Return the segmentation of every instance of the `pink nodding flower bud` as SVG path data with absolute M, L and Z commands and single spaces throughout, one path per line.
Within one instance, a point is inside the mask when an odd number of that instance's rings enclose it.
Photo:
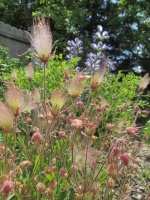
M 135 105 L 137 106 L 134 106 L 134 110 L 137 112 L 141 111 L 140 110 L 139 106 Z
M 75 164 L 74 163 L 71 167 L 71 173 L 76 173 L 78 170 L 78 166 Z
M 112 177 L 109 177 L 108 181 L 107 182 L 108 186 L 112 188 L 113 186 L 114 188 L 115 182 Z
M 133 165 L 133 170 L 136 172 L 138 172 L 138 166 L 137 165 Z
M 129 166 L 129 157 L 128 153 L 125 153 L 121 154 L 120 160 L 121 159 L 123 165 L 127 167 Z
M 32 137 L 32 141 L 33 139 L 36 143 L 40 143 L 39 142 L 42 136 L 39 132 L 38 132 L 34 133 L 34 135 Z
M 6 181 L 3 183 L 2 189 L 1 187 L 0 192 L 1 193 L 3 191 L 6 197 L 8 196 L 10 191 L 12 190 L 13 186 L 13 185 L 12 181 L 8 181 L 10 180 Z
M 142 114 L 149 115 L 149 111 L 145 110 L 141 111 Z
M 69 114 L 69 116 L 67 116 L 66 121 L 67 124 L 71 124 L 72 120 L 72 118 Z
M 114 157 L 115 155 L 117 157 L 120 152 L 120 148 L 119 147 L 114 147 L 113 150 Z
M 54 169 L 56 169 L 56 166 L 51 166 L 47 168 L 46 167 L 45 172 L 47 174 L 51 174 Z
M 107 170 L 107 174 L 113 177 L 115 177 L 117 173 L 116 168 L 114 164 L 115 163 L 111 163 L 108 168 Z
M 67 136 L 65 132 L 64 131 L 60 131 L 59 134 L 59 136 L 63 138 L 67 138 Z
M 126 133 L 131 136 L 134 136 L 139 137 L 138 133 L 138 129 L 134 127 L 130 126 L 132 127 L 127 127 L 126 129 Z
M 51 180 L 50 184 L 50 188 L 54 190 L 56 188 L 57 184 L 57 183 L 54 179 L 52 180 Z
M 68 175 L 66 168 L 62 167 L 62 169 L 61 167 L 59 172 L 60 176 L 65 177 L 69 176 Z
M 83 103 L 84 102 L 80 101 L 77 103 L 78 109 L 82 109 L 83 107 Z

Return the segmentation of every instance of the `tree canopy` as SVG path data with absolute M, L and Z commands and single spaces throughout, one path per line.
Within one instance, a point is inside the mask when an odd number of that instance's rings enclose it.
M 73 39 L 78 36 L 82 40 L 83 40 L 86 52 L 91 41 L 91 37 L 96 29 L 97 25 L 102 25 L 104 30 L 108 31 L 110 38 L 108 42 L 109 47 L 109 51 L 108 53 L 109 57 L 119 62 L 118 69 L 124 69 L 129 70 L 140 65 L 144 70 L 149 71 L 150 64 L 150 5 L 149 0 L 81 0 L 77 1 L 73 0 L 24 0 L 9 0 L 9 4 L 7 0 L 1 0 L 0 7 L 0 17 L 2 21 L 14 26 L 18 28 L 27 29 L 27 25 L 25 22 L 25 2 L 29 10 L 32 16 L 43 16 L 50 18 L 54 37 L 54 40 L 58 40 L 58 51 L 64 51 L 67 40 Z

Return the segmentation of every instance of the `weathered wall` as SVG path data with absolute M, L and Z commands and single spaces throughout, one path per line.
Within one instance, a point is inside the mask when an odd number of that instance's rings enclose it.
M 28 34 L 24 31 L 11 26 L 0 21 L 0 44 L 2 44 L 7 47 L 8 47 L 9 51 L 9 55 L 11 58 L 15 58 L 27 51 L 31 46 L 30 43 L 30 38 Z

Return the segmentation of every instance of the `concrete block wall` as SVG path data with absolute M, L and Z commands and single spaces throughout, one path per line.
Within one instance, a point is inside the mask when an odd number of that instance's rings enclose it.
M 10 58 L 16 58 L 20 55 L 28 51 L 29 48 L 31 48 L 30 39 L 29 35 L 24 31 L 11 26 L 0 21 L 0 44 L 4 45 L 4 46 L 8 47 L 9 51 L 9 54 Z

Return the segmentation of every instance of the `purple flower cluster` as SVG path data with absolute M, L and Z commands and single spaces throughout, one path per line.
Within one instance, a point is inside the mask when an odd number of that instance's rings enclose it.
M 83 53 L 83 49 L 82 45 L 83 43 L 79 38 L 75 38 L 75 41 L 71 40 L 70 40 L 66 43 L 69 45 L 66 49 L 66 51 L 70 52 L 69 53 L 66 57 L 67 60 L 70 60 L 72 56 L 73 57 L 77 57 L 81 54 Z
M 97 27 L 97 31 L 92 38 L 93 40 L 92 44 L 90 46 L 92 50 L 93 51 L 86 55 L 88 56 L 87 57 L 85 63 L 86 68 L 84 70 L 85 72 L 89 71 L 88 72 L 92 73 L 100 67 L 103 61 L 107 60 L 108 65 L 107 69 L 110 70 L 115 69 L 116 62 L 113 61 L 108 58 L 105 53 L 108 47 L 107 45 L 103 43 L 104 40 L 109 38 L 108 32 L 103 30 L 102 26 L 98 25 Z M 83 53 L 82 41 L 77 38 L 76 37 L 74 42 L 73 40 L 68 41 L 68 45 L 69 45 L 66 49 L 69 53 L 66 57 L 67 60 L 70 60 L 72 56 L 73 57 L 77 57 L 81 54 Z
M 97 32 L 94 34 L 93 39 L 93 43 L 89 46 L 92 48 L 93 52 L 94 53 L 91 53 L 87 54 L 87 56 L 85 64 L 86 68 L 85 70 L 92 72 L 98 69 L 103 61 L 107 59 L 108 66 L 108 70 L 116 69 L 115 68 L 115 66 L 116 62 L 114 62 L 109 59 L 108 58 L 104 52 L 107 48 L 107 45 L 103 43 L 103 40 L 109 38 L 108 32 L 106 31 L 103 32 L 103 29 L 101 25 L 97 26 Z
M 93 37 L 93 41 L 96 41 L 97 39 L 100 40 L 109 39 L 109 36 L 107 31 L 104 31 L 103 33 L 103 27 L 100 25 L 97 26 L 97 31 L 94 35 Z

